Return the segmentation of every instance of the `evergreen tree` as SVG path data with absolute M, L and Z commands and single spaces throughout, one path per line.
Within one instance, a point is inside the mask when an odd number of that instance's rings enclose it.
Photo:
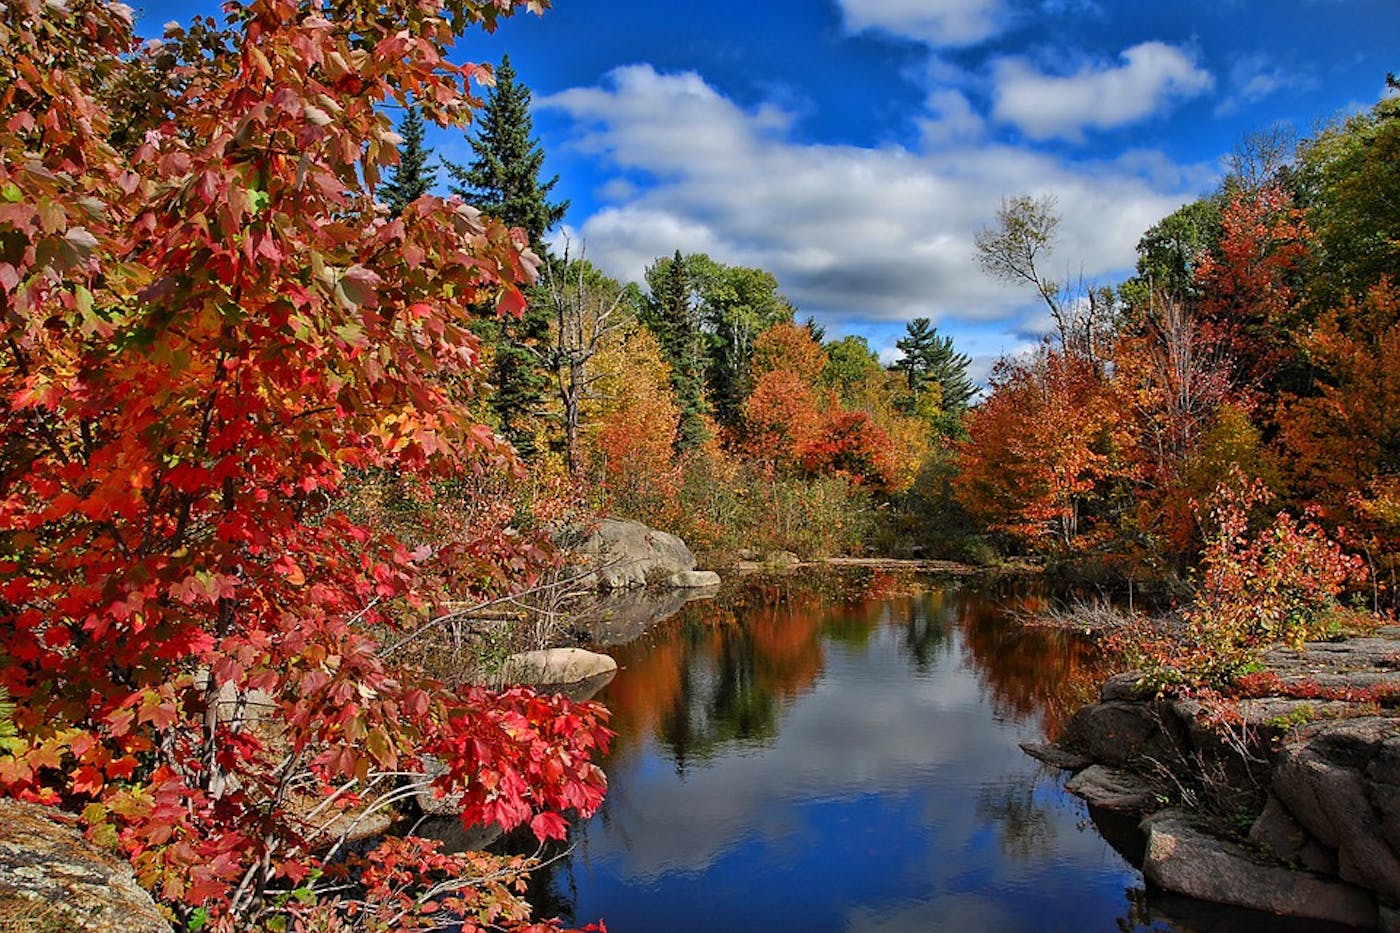
M 550 203 L 548 195 L 558 182 L 558 175 L 541 182 L 544 153 L 532 131 L 529 88 L 518 81 L 507 55 L 495 72 L 496 82 L 480 112 L 477 134 L 468 141 L 476 157 L 466 166 L 444 161 L 454 182 L 450 190 L 471 205 L 525 232 L 534 251 L 545 257 L 544 235 L 563 218 L 569 202 Z M 493 328 L 483 328 L 480 335 L 493 352 L 491 382 L 497 387 L 489 402 L 503 433 L 526 457 L 534 453 L 535 414 L 541 410 L 549 378 L 541 366 L 538 349 L 548 342 L 550 320 L 546 302 L 535 298 L 521 320 L 505 319 Z
M 701 288 L 701 315 L 707 343 L 706 379 L 710 403 L 717 421 L 726 427 L 736 427 L 740 421 L 742 404 L 752 389 L 750 365 L 756 338 L 776 323 L 792 320 L 793 308 L 778 292 L 778 280 L 770 273 L 759 269 L 713 263 L 714 272 Z
M 701 324 L 700 303 L 690 266 L 709 258 L 700 256 L 684 257 L 678 249 L 674 256 L 657 260 L 646 272 L 650 295 L 639 316 L 656 337 L 671 371 L 672 390 L 682 417 L 676 441 L 678 453 L 703 443 L 710 435 L 704 418 L 710 411 L 705 395 L 705 373 L 706 369 L 705 336 Z
M 529 88 L 518 80 L 507 55 L 495 71 L 496 85 L 488 94 L 479 118 L 477 134 L 468 141 L 476 157 L 466 166 L 446 161 L 446 166 L 455 183 L 451 187 L 452 192 L 479 209 L 525 231 L 534 250 L 542 255 L 545 251 L 543 238 L 563 217 L 568 207 L 568 201 L 552 203 L 547 198 L 559 180 L 557 175 L 545 182 L 540 178 L 545 156 L 537 138 L 532 138 L 531 93 Z
M 977 390 L 967 374 L 970 358 L 954 350 L 952 338 L 938 335 L 929 319 L 920 317 L 907 323 L 907 336 L 896 341 L 896 346 L 903 354 L 893 367 L 905 373 L 909 390 L 915 399 L 932 384 L 939 387 L 941 413 L 936 427 L 947 436 L 957 432 L 961 417 Z
M 424 146 L 424 122 L 417 107 L 410 105 L 399 125 L 398 133 L 403 142 L 399 150 L 399 163 L 392 169 L 390 179 L 379 189 L 382 199 L 389 207 L 391 216 L 398 216 L 408 204 L 427 193 L 436 182 L 436 167 L 428 162 L 432 151 Z

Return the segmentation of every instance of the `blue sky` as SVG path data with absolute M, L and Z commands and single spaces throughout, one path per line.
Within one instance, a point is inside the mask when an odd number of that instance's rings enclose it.
M 1028 293 L 987 280 L 973 261 L 972 235 L 991 222 L 1002 197 L 1025 193 L 1057 197 L 1063 223 L 1050 271 L 1108 284 L 1131 272 L 1136 241 L 1150 223 L 1216 185 L 1223 157 L 1246 132 L 1284 122 L 1306 137 L 1322 120 L 1367 107 L 1382 93 L 1386 70 L 1400 70 L 1400 1 L 1380 0 L 759 0 L 674 4 L 637 0 L 560 1 L 541 17 L 520 14 L 491 36 L 471 34 L 458 46 L 458 60 L 497 61 L 505 53 L 535 96 L 535 128 L 547 154 L 547 171 L 562 176 L 555 193 L 572 201 L 563 232 L 594 261 L 619 278 L 638 279 L 647 263 L 678 248 L 772 271 L 803 317 L 813 315 L 834 335 L 859 333 L 888 358 L 908 319 L 925 315 L 976 359 L 979 376 L 996 356 L 1030 348 L 1046 322 Z M 214 5 L 153 3 L 141 7 L 140 32 L 155 36 L 164 20 L 183 20 Z M 429 137 L 437 152 L 460 162 L 470 157 L 460 132 Z

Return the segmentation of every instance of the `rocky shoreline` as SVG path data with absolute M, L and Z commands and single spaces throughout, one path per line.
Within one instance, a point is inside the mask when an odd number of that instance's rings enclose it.
M 1141 867 L 1150 884 L 1173 893 L 1277 914 L 1400 933 L 1400 627 L 1389 627 L 1364 638 L 1275 649 L 1263 658 L 1263 670 L 1247 679 L 1244 697 L 1225 700 L 1147 692 L 1136 674 L 1118 675 L 1104 683 L 1099 702 L 1080 709 L 1056 746 L 1025 746 L 1029 754 L 1073 773 L 1065 786 L 1097 808 L 1138 818 L 1146 841 Z

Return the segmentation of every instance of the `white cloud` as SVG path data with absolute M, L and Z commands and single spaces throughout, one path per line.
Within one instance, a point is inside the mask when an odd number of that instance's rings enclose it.
M 1238 59 L 1230 68 L 1227 84 L 1229 92 L 1216 108 L 1215 112 L 1218 117 L 1235 113 L 1244 107 L 1283 91 L 1308 89 L 1316 85 L 1316 79 L 1310 73 L 1275 65 L 1262 55 L 1251 55 Z
M 1085 128 L 1111 128 L 1138 122 L 1160 111 L 1170 102 L 1187 99 L 1209 91 L 1214 85 L 1213 77 L 1180 48 L 1154 40 L 1133 46 L 1120 53 L 1121 65 L 1102 63 L 1084 66 L 1071 75 L 1049 75 L 1023 57 L 1009 57 L 998 60 L 993 67 L 995 119 L 1015 125 L 1035 140 L 1055 138 L 1080 139 Z
M 947 132 L 927 134 L 920 152 L 897 146 L 872 148 L 793 141 L 785 114 L 766 107 L 748 111 L 716 92 L 696 74 L 662 74 L 645 65 L 616 69 L 600 87 L 576 88 L 538 101 L 573 118 L 578 144 L 624 176 L 650 179 L 616 201 L 583 221 L 574 241 L 586 240 L 590 258 L 612 274 L 639 281 L 646 264 L 677 249 L 707 252 L 720 262 L 767 268 L 802 312 L 827 322 L 855 318 L 901 321 L 920 315 L 939 320 L 1008 320 L 1030 304 L 1025 293 L 993 282 L 978 270 L 973 253 L 974 232 L 991 222 L 1002 197 L 1024 192 L 1057 196 L 1062 215 L 1058 273 L 1098 278 L 1131 268 L 1140 233 L 1203 188 L 1198 178 L 1147 152 L 1111 161 L 1073 165 L 1034 149 L 978 141 L 977 115 L 960 95 L 934 96 L 941 109 L 929 122 Z
M 926 146 L 936 147 L 955 142 L 976 140 L 985 130 L 985 121 L 974 109 L 966 95 L 959 91 L 951 89 L 939 89 L 930 93 L 926 105 L 930 115 L 916 120 Z
M 935 48 L 973 45 L 1002 31 L 1007 21 L 1007 14 L 1003 0 L 837 0 L 846 25 L 851 32 L 873 30 L 913 40 Z

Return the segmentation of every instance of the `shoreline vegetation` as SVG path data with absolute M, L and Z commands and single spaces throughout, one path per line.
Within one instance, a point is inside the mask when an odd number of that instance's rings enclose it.
M 445 910 L 485 928 L 538 929 L 521 881 L 538 859 L 473 851 L 452 854 L 412 834 L 347 848 L 344 815 L 408 775 L 424 776 L 465 825 L 496 824 L 550 842 L 602 805 L 608 780 L 595 761 L 613 739 L 606 708 L 514 684 L 488 688 L 464 675 L 571 633 L 572 554 L 608 514 L 676 534 L 716 564 L 1031 575 L 1067 592 L 1125 594 L 1132 621 L 1105 610 L 1048 613 L 1047 623 L 1096 630 L 1152 694 L 1193 705 L 1181 728 L 1231 737 L 1229 710 L 1274 687 L 1264 659 L 1393 623 L 1400 598 L 1400 80 L 1372 108 L 1326 124 L 1293 146 L 1263 133 L 1244 139 L 1220 185 L 1143 232 L 1135 274 L 1121 283 L 1076 283 L 1046 276 L 1060 227 L 1053 197 L 1007 194 L 968 249 L 985 274 L 1024 285 L 1050 321 L 1044 341 L 974 385 L 968 358 L 924 316 L 910 319 L 890 366 L 863 338 L 831 335 L 785 296 L 772 273 L 664 246 L 639 282 L 618 282 L 552 234 L 564 216 L 530 120 L 530 88 L 509 64 L 446 66 L 457 37 L 544 4 L 347 0 L 311 15 L 295 2 L 231 2 L 223 19 L 169 25 L 159 41 L 139 42 L 125 3 L 11 3 L 0 30 L 0 542 L 0 795 L 45 808 L 134 875 L 165 920 L 186 931 L 432 930 Z M 1390 776 L 1394 722 L 1385 713 L 1366 736 L 1319 737 L 1289 758 L 1302 770 L 1344 745 Z M 473 155 L 440 198 L 421 130 L 425 122 L 464 130 Z M 1291 803 L 1292 818 L 1355 875 L 1357 854 L 1330 840 L 1352 824 L 1318 822 Z M 1348 807 L 1347 778 L 1316 786 L 1317 808 Z M 1394 917 L 1400 891 L 1376 881 L 1377 918 Z M 1140 602 L 1164 610 L 1164 625 L 1135 612 Z M 1299 701 L 1334 703 L 1333 684 Z

